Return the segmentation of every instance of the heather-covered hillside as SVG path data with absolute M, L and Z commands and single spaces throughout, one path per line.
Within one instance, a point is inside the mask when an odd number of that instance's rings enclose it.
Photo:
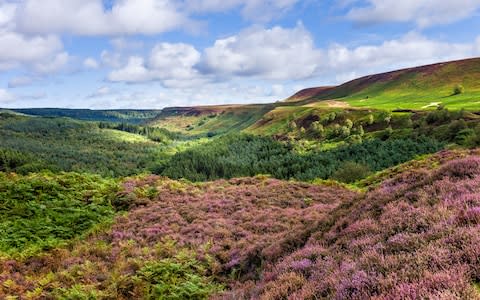
M 111 203 L 117 209 L 129 210 L 128 215 L 118 215 L 110 229 L 93 234 L 88 238 L 24 260 L 0 259 L 0 298 L 11 296 L 26 296 L 32 299 L 202 299 L 245 280 L 258 280 L 263 266 L 277 261 L 281 257 L 304 244 L 309 236 L 322 224 L 332 210 L 342 203 L 355 197 L 355 193 L 339 186 L 320 186 L 261 178 L 247 178 L 201 184 L 190 184 L 153 176 L 124 181 L 122 190 Z
M 260 281 L 247 283 L 227 295 L 232 299 L 246 298 L 277 299 L 475 299 L 480 299 L 479 283 L 480 279 L 480 156 L 470 156 L 448 162 L 433 170 L 415 169 L 402 173 L 362 196 L 348 201 L 333 211 L 324 227 L 313 234 L 305 245 L 278 262 L 265 267 Z
M 451 152 L 445 151 L 414 163 L 408 163 L 393 170 L 391 178 L 367 188 L 365 192 L 349 190 L 337 184 L 317 185 L 258 177 L 226 180 L 195 184 L 154 176 L 142 176 L 124 180 L 111 203 L 116 210 L 128 212 L 118 214 L 110 227 L 93 231 L 83 240 L 74 240 L 60 247 L 23 259 L 4 256 L 0 264 L 0 298 L 19 296 L 28 299 L 352 299 L 480 299 L 478 284 L 480 280 L 480 157 L 476 151 Z

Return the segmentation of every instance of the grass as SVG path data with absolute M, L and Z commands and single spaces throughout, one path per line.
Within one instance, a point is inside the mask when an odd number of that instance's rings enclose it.
M 435 108 L 435 103 L 439 103 L 451 109 L 461 109 L 476 110 L 480 109 L 480 59 L 473 59 L 446 63 L 441 65 L 421 67 L 408 70 L 403 70 L 387 74 L 373 75 L 367 78 L 362 78 L 338 87 L 328 94 L 321 96 L 316 100 L 328 100 L 333 99 L 342 101 L 354 107 L 365 107 L 381 109 L 416 109 Z M 454 87 L 461 84 L 465 89 L 465 93 L 454 95 Z
M 164 112 L 149 123 L 152 126 L 164 128 L 171 131 L 178 132 L 191 136 L 197 136 L 216 135 L 231 132 L 239 132 L 252 125 L 271 109 L 271 105 L 233 105 L 231 106 L 220 106 L 198 107 L 185 111 L 172 109 Z

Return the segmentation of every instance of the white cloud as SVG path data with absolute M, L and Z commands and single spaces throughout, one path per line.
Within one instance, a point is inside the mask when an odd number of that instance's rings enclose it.
M 189 84 L 192 80 L 196 80 L 199 76 L 198 72 L 194 67 L 200 60 L 201 55 L 193 46 L 181 43 L 172 44 L 168 43 L 159 43 L 152 49 L 148 61 L 141 57 L 135 56 L 130 57 L 127 63 L 124 67 L 113 71 L 109 74 L 108 79 L 115 82 L 121 81 L 122 82 L 135 83 L 156 80 L 162 81 L 165 86 L 176 86 L 183 85 L 182 82 Z
M 115 68 L 119 68 L 121 67 L 123 63 L 123 59 L 121 54 L 117 52 L 113 53 L 107 50 L 103 50 L 101 53 L 101 60 L 102 64 L 108 67 Z
M 18 3 L 0 0 L 0 70 L 4 70 L 25 67 L 31 70 L 45 72 L 47 71 L 45 66 L 53 61 L 58 68 L 60 58 L 66 54 L 63 51 L 63 44 L 59 37 L 51 34 L 39 35 L 26 35 L 17 31 L 15 20 L 15 16 L 18 8 Z
M 404 0 L 400 1 L 396 0 L 368 0 L 368 6 L 355 7 L 350 10 L 347 15 L 348 18 L 357 22 L 364 23 L 403 22 L 413 22 L 422 27 L 431 26 L 437 24 L 447 24 L 472 16 L 480 7 L 480 1 L 478 0 Z M 353 1 L 354 5 L 358 5 L 358 1 Z
M 255 76 L 272 79 L 300 79 L 309 77 L 313 75 L 321 58 L 321 52 L 315 49 L 313 39 L 309 32 L 299 25 L 291 30 L 280 27 L 274 27 L 270 29 L 255 28 L 243 31 L 237 35 L 216 41 L 213 47 L 205 49 L 202 69 L 207 72 L 229 76 Z
M 173 1 L 169 0 L 127 0 L 115 1 L 111 9 L 107 10 L 103 5 L 102 0 L 41 0 L 27 0 L 19 4 L 17 15 L 17 26 L 22 32 L 42 34 L 47 33 L 68 33 L 91 36 L 98 35 L 121 35 L 144 34 L 149 35 L 156 34 L 187 26 L 191 23 L 185 15 L 180 12 Z
M 62 43 L 58 37 L 50 35 L 48 36 L 37 36 L 29 37 L 13 32 L 0 32 L 0 45 L 9 45 L 0 47 L 0 64 L 5 64 L 11 67 L 23 64 L 29 64 L 47 61 L 56 57 L 63 47 Z
M 69 53 L 63 52 L 54 56 L 51 60 L 45 61 L 40 61 L 33 64 L 33 70 L 38 73 L 43 74 L 48 74 L 52 73 L 57 72 L 64 69 L 68 63 L 70 59 Z
M 138 83 L 152 81 L 160 81 L 164 87 L 180 88 L 197 87 L 213 82 L 232 81 L 243 79 L 268 81 L 275 85 L 291 81 L 316 79 L 323 84 L 332 84 L 341 83 L 363 75 L 432 63 L 471 57 L 480 54 L 480 37 L 475 43 L 453 43 L 430 39 L 416 32 L 409 33 L 398 39 L 387 40 L 382 43 L 350 47 L 335 43 L 325 48 L 316 48 L 309 32 L 300 25 L 293 28 L 274 27 L 270 29 L 251 28 L 229 37 L 215 41 L 213 46 L 205 48 L 202 54 L 191 45 L 180 43 L 176 44 L 160 43 L 153 48 L 148 58 L 137 56 L 131 56 L 128 61 L 110 73 L 107 78 L 113 82 Z M 270 94 L 281 94 L 281 85 L 269 89 Z
M 112 71 L 108 76 L 108 80 L 115 82 L 125 82 L 132 83 L 150 81 L 153 79 L 148 69 L 146 68 L 144 58 L 137 56 L 133 56 L 129 58 L 127 63 L 123 68 L 116 70 Z
M 0 89 L 0 104 L 5 104 L 11 102 L 12 102 L 17 99 L 16 98 L 14 95 L 3 89 Z
M 99 63 L 94 59 L 90 57 L 87 57 L 83 62 L 83 64 L 84 68 L 89 69 L 98 69 L 99 67 Z
M 472 44 L 458 44 L 438 41 L 429 39 L 417 33 L 409 33 L 399 39 L 386 41 L 379 45 L 365 45 L 354 48 L 350 48 L 340 45 L 332 45 L 326 53 L 326 59 L 322 68 L 322 74 L 325 75 L 335 73 L 338 79 L 353 79 L 351 74 L 358 75 L 365 75 L 374 72 L 379 72 L 396 69 L 404 67 L 412 67 L 425 64 L 458 59 L 474 56 L 476 47 Z

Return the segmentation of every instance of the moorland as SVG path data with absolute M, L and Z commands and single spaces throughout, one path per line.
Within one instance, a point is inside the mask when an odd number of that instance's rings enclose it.
M 279 102 L 266 104 L 173 107 L 157 110 L 0 109 L 0 299 L 480 299 L 480 68 L 479 58 L 435 64 L 363 77 L 338 86 L 309 88 Z

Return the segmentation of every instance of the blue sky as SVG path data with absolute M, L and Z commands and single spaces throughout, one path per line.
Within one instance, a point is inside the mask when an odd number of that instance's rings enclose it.
M 306 87 L 338 84 L 363 75 L 442 61 L 480 56 L 480 0 L 275 0 L 26 0 L 0 0 L 0 107 L 29 107 L 106 108 L 160 108 L 171 106 L 270 102 L 284 99 L 299 89 Z

